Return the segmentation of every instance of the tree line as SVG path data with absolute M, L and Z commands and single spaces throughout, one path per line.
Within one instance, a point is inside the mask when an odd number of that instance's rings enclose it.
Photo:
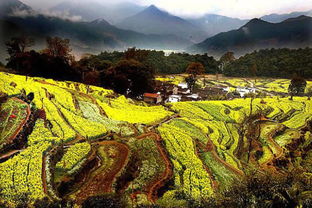
M 112 89 L 118 93 L 131 97 L 137 97 L 146 92 L 153 92 L 155 84 L 154 74 L 166 74 L 185 73 L 188 67 L 193 64 L 201 65 L 200 73 L 215 73 L 218 69 L 218 62 L 212 57 L 207 56 L 207 54 L 201 55 L 192 55 L 184 53 L 171 53 L 167 57 L 163 51 L 145 50 L 130 48 L 123 52 L 103 52 L 98 55 L 88 55 L 78 61 L 75 60 L 73 55 L 71 55 L 70 40 L 57 37 L 48 37 L 46 40 L 46 48 L 40 51 L 30 50 L 34 45 L 34 41 L 27 37 L 16 37 L 6 42 L 7 51 L 9 55 L 6 66 L 14 73 L 30 76 L 36 76 L 58 80 L 65 80 L 81 82 L 87 84 L 101 86 L 110 89 Z
M 132 48 L 130 48 L 126 51 L 122 52 L 114 51 L 116 52 L 103 52 L 98 55 L 95 55 L 85 58 L 81 61 L 99 69 L 106 67 L 107 64 L 114 64 L 126 57 L 127 59 L 131 58 L 136 60 L 154 69 L 155 73 L 160 74 L 177 74 L 184 73 L 189 64 L 193 62 L 198 62 L 204 65 L 204 73 L 216 73 L 219 69 L 219 62 L 212 57 L 205 54 L 199 54 L 193 55 L 186 53 L 171 53 L 167 56 L 164 51 L 148 50 Z
M 291 78 L 296 77 L 301 77 L 308 78 L 312 77 L 312 48 L 298 49 L 272 49 L 256 51 L 236 59 L 233 52 L 227 52 L 218 61 L 206 54 L 201 54 L 193 55 L 185 53 L 173 53 L 166 55 L 163 51 L 147 50 L 132 48 L 122 52 L 103 52 L 97 55 L 88 55 L 78 61 L 77 62 L 71 53 L 70 40 L 57 37 L 48 37 L 46 40 L 46 48 L 40 51 L 30 50 L 34 43 L 32 39 L 25 37 L 16 37 L 6 42 L 7 51 L 9 55 L 6 66 L 11 72 L 29 76 L 35 76 L 60 80 L 64 80 L 81 82 L 87 84 L 100 86 L 105 88 L 112 89 L 118 93 L 131 97 L 139 97 L 145 92 L 153 92 L 155 84 L 154 78 L 155 74 L 168 74 L 187 73 L 191 75 L 185 80 L 192 89 L 196 81 L 196 75 L 207 73 L 212 74 L 223 73 L 227 76 L 237 76 L 242 77 L 259 76 Z
M 292 78 L 295 76 L 300 76 L 306 78 L 312 78 L 312 48 L 296 49 L 289 49 L 286 48 L 282 49 L 266 49 L 252 52 L 241 57 L 237 59 L 232 60 L 223 65 L 223 71 L 224 75 L 228 76 L 243 77 L 251 77 L 253 76 L 283 78 Z
M 126 95 L 133 98 L 140 96 L 146 92 L 152 92 L 154 88 L 154 70 L 149 66 L 140 62 L 141 58 L 137 58 L 142 55 L 136 49 L 130 49 L 123 54 L 120 58 L 113 63 L 108 60 L 102 60 L 94 57 L 94 56 L 76 61 L 71 53 L 70 40 L 57 37 L 48 37 L 46 40 L 46 48 L 40 51 L 30 50 L 34 43 L 32 39 L 25 37 L 18 37 L 6 42 L 7 51 L 9 55 L 6 66 L 11 72 L 28 76 L 50 78 L 61 81 L 65 80 L 81 82 L 86 84 L 95 85 L 111 89 L 118 93 Z M 112 57 L 115 55 L 112 52 Z

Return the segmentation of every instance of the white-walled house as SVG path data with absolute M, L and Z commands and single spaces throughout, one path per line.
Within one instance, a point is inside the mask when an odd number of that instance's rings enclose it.
M 169 95 L 169 97 L 167 101 L 168 102 L 173 103 L 182 101 L 181 100 L 182 96 L 180 95 Z
M 195 100 L 199 99 L 199 95 L 197 94 L 191 94 L 193 95 L 188 95 L 187 97 Z
M 256 89 L 255 88 L 241 87 L 237 87 L 236 90 L 240 95 L 242 97 L 244 97 L 246 94 L 251 93 L 256 93 Z
M 230 92 L 230 87 L 226 86 L 228 87 L 223 88 L 224 91 L 228 93 Z
M 186 83 L 179 83 L 178 86 L 179 87 L 183 89 L 187 89 L 188 88 L 188 84 Z

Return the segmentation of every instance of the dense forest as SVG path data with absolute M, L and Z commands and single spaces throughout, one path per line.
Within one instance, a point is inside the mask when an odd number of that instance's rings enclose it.
M 252 52 L 254 53 L 247 54 L 233 61 L 229 61 L 224 68 L 224 72 L 223 73 L 227 76 L 248 77 L 253 76 L 274 77 L 287 78 L 291 78 L 295 74 L 299 75 L 306 78 L 312 78 L 312 48 L 296 49 L 284 49 L 268 49 L 256 51 Z
M 205 68 L 205 73 L 211 73 L 222 72 L 227 76 L 240 76 L 247 77 L 254 76 L 273 77 L 290 78 L 295 74 L 308 78 L 312 77 L 312 48 L 296 49 L 266 49 L 247 54 L 236 59 L 234 54 L 230 52 L 223 55 L 220 60 L 217 60 L 213 57 L 206 54 L 198 54 L 194 55 L 186 53 L 171 53 L 167 57 L 163 51 L 158 51 L 142 50 L 133 48 L 123 52 L 103 52 L 98 55 L 93 55 L 80 61 L 81 64 L 95 67 L 97 70 L 105 68 L 115 64 L 126 57 L 134 59 L 148 66 L 154 70 L 156 74 L 171 74 L 184 73 L 188 65 L 193 62 L 198 62 L 203 64 Z
M 199 62 L 203 64 L 205 68 L 205 73 L 214 73 L 218 71 L 218 67 L 219 63 L 213 57 L 206 54 L 199 54 L 193 55 L 185 53 L 172 53 L 167 56 L 166 57 L 165 52 L 161 51 L 151 50 L 143 50 L 132 48 L 124 52 L 118 52 L 116 51 L 111 53 L 109 52 L 103 52 L 98 55 L 89 57 L 80 62 L 98 63 L 104 61 L 114 64 L 126 57 L 130 57 L 141 62 L 146 65 L 154 69 L 157 74 L 173 74 L 184 73 L 188 65 L 192 62 Z

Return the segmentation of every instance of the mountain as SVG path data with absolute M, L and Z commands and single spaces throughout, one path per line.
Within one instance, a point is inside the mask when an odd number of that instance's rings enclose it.
M 132 3 L 108 4 L 103 4 L 95 2 L 81 2 L 65 1 L 50 9 L 53 12 L 65 12 L 73 16 L 79 16 L 85 21 L 91 21 L 100 18 L 104 18 L 109 22 L 113 24 L 123 20 L 125 18 L 133 15 L 143 10 L 145 7 L 140 6 Z
M 266 15 L 262 17 L 261 18 L 261 19 L 266 21 L 269 22 L 274 23 L 278 23 L 290 18 L 293 18 L 304 15 L 307 16 L 312 16 L 312 10 L 304 12 L 294 12 L 287 14 L 274 14 Z
M 205 32 L 198 27 L 187 21 L 179 17 L 172 15 L 165 11 L 161 10 L 152 4 L 151 6 L 142 11 L 137 14 L 127 18 L 121 22 L 115 25 L 118 27 L 125 29 L 136 31 L 141 33 L 150 34 L 160 34 L 158 35 L 170 34 L 182 37 L 190 40 L 195 42 L 204 40 L 208 36 Z
M 182 49 L 191 45 L 192 43 L 188 40 L 171 35 L 147 35 L 132 31 L 120 29 L 110 24 L 104 19 L 100 19 L 90 22 L 74 22 L 54 17 L 50 17 L 42 15 L 33 15 L 35 16 L 13 17 L 6 17 L 0 21 L 1 37 L 1 42 L 0 47 L 3 51 L 4 42 L 12 37 L 23 35 L 32 37 L 35 41 L 37 46 L 44 46 L 46 37 L 49 36 L 58 36 L 63 38 L 67 38 L 71 40 L 71 44 L 76 54 L 89 53 L 97 53 L 106 50 L 123 50 L 129 47 L 133 47 L 164 50 L 167 49 Z
M 244 20 L 236 18 L 232 18 L 224 16 L 213 14 L 207 14 L 199 18 L 188 18 L 187 20 L 193 24 L 199 27 L 207 33 L 207 37 L 210 37 L 215 35 L 221 32 L 225 32 L 239 28 L 248 22 L 248 20 Z
M 1 17 L 5 16 L 10 15 L 16 12 L 26 11 L 27 12 L 31 12 L 32 10 L 32 8 L 25 4 L 20 1 L 16 0 L 0 0 L 0 17 Z
M 207 52 L 217 56 L 221 55 L 228 51 L 232 51 L 239 55 L 258 49 L 269 48 L 280 48 L 285 47 L 294 48 L 312 46 L 312 18 L 305 16 L 298 16 L 300 17 L 288 19 L 280 23 L 270 23 L 260 19 L 253 19 L 237 30 L 221 33 L 193 46 L 188 49 L 191 52 Z
M 190 46 L 192 43 L 186 39 L 181 38 L 174 35 L 167 35 L 145 34 L 139 33 L 134 31 L 121 29 L 114 26 L 110 24 L 105 20 L 101 19 L 98 19 L 88 24 L 88 25 L 92 30 L 97 31 L 105 35 L 109 34 L 111 36 L 116 40 L 122 44 L 124 48 L 126 47 L 135 46 L 140 48 L 161 49 L 183 49 L 184 46 Z

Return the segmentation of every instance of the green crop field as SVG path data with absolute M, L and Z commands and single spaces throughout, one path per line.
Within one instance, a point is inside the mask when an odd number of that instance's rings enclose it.
M 158 205 L 162 207 L 187 207 L 190 200 L 203 201 L 229 188 L 234 184 L 240 182 L 251 170 L 262 171 L 267 170 L 274 174 L 282 174 L 282 169 L 303 168 L 307 174 L 311 174 L 312 150 L 311 146 L 312 102 L 305 97 L 296 97 L 292 100 L 281 97 L 235 99 L 223 101 L 211 101 L 181 102 L 155 106 L 129 99 L 106 89 L 72 82 L 60 82 L 49 79 L 27 77 L 0 72 L 0 92 L 7 93 L 10 98 L 1 104 L 0 119 L 0 202 L 15 208 L 22 200 L 32 204 L 41 199 L 62 200 L 70 201 L 74 207 L 80 207 L 86 198 L 103 194 L 117 194 L 125 200 L 129 207 L 144 205 Z M 286 92 L 290 80 L 274 80 L 268 81 L 258 79 L 255 86 L 267 91 Z M 248 84 L 248 79 L 223 79 L 214 83 L 225 84 L 233 88 Z M 28 103 L 22 100 L 22 94 L 34 93 L 34 100 Z M 282 160 L 288 162 L 282 167 L 277 164 Z M 182 79 L 173 78 L 172 82 L 178 84 Z M 168 81 L 172 78 L 157 78 L 162 81 Z

